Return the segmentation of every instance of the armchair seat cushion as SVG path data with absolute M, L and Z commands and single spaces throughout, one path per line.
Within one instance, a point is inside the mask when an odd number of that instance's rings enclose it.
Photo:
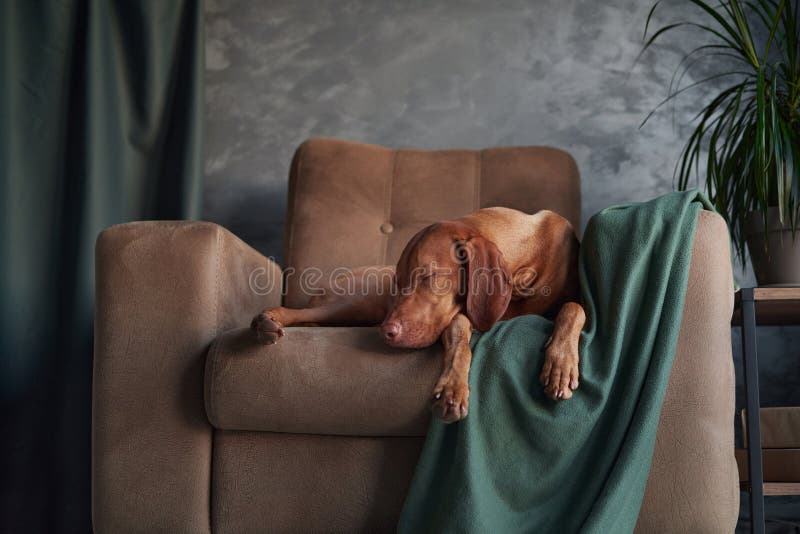
M 289 433 L 361 436 L 425 436 L 430 418 L 429 399 L 441 367 L 441 344 L 419 350 L 393 349 L 383 343 L 376 327 L 291 327 L 275 345 L 259 345 L 248 329 L 231 330 L 219 336 L 209 347 L 205 372 L 205 403 L 209 422 L 219 430 L 241 430 Z

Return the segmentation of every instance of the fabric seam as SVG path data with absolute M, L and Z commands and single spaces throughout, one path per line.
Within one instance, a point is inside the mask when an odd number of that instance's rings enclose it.
M 387 186 L 387 190 L 384 197 L 384 223 L 388 223 L 391 224 L 391 213 L 392 191 L 396 175 L 396 171 L 400 152 L 400 150 L 395 149 L 392 165 L 392 171 Z M 382 259 L 379 264 L 384 265 L 387 263 L 387 259 L 390 233 L 384 233 L 384 237 Z

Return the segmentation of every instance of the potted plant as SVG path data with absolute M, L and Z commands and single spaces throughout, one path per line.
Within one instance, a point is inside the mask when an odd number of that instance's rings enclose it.
M 688 89 L 717 80 L 731 80 L 721 89 L 715 89 L 709 101 L 695 116 L 696 126 L 685 144 L 675 168 L 677 187 L 682 190 L 689 186 L 692 175 L 699 177 L 701 163 L 705 163 L 705 189 L 711 201 L 728 222 L 737 254 L 744 264 L 746 242 L 759 285 L 776 284 L 800 285 L 800 238 L 795 240 L 800 208 L 800 46 L 798 0 L 721 0 L 713 5 L 702 0 L 689 0 L 698 11 L 697 19 L 667 24 L 648 34 L 658 1 L 650 11 L 645 27 L 643 52 L 665 35 L 680 27 L 689 27 L 708 37 L 708 41 L 685 55 L 675 71 L 665 100 L 645 118 L 643 125 L 656 110 Z M 695 82 L 680 88 L 682 77 L 703 59 L 714 60 L 714 72 Z

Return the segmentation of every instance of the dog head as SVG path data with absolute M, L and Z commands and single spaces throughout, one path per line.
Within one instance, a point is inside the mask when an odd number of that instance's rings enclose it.
M 510 277 L 502 253 L 495 244 L 462 222 L 443 222 L 426 227 L 415 235 L 405 247 L 396 269 L 396 286 L 392 304 L 382 325 L 382 334 L 387 344 L 398 347 L 416 348 L 433 345 L 458 312 L 466 314 L 476 330 L 487 331 L 503 316 L 511 297 Z

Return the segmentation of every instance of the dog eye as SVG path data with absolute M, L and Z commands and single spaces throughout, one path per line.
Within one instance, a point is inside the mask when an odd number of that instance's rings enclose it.
M 436 273 L 430 273 L 422 275 L 419 279 L 420 283 L 425 285 L 428 286 L 434 284 L 436 281 Z

